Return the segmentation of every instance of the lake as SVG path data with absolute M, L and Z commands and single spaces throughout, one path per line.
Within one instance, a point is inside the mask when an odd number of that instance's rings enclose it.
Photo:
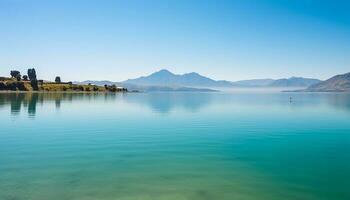
M 247 200 L 265 199 L 272 200 L 350 200 L 350 94 L 340 93 L 305 93 L 249 92 L 179 93 L 168 93 L 81 94 L 58 93 L 34 94 L 0 94 L 0 200 L 121 200 Z

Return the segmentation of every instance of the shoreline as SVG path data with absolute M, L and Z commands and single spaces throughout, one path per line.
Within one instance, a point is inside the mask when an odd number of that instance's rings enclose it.
M 0 93 L 131 93 L 128 91 L 118 91 L 114 92 L 106 91 L 11 91 L 5 90 L 7 91 L 2 90 L 1 92 L 0 90 Z

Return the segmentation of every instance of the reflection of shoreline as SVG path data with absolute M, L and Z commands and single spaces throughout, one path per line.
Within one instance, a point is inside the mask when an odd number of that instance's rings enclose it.
M 258 94 L 246 93 L 214 93 L 170 92 L 148 93 L 90 93 L 82 92 L 78 93 L 74 92 L 0 92 L 0 108 L 6 106 L 10 108 L 12 115 L 16 116 L 22 112 L 26 111 L 30 117 L 35 116 L 37 111 L 37 104 L 53 103 L 58 111 L 65 102 L 80 101 L 96 101 L 96 103 L 107 102 L 121 101 L 131 105 L 136 104 L 149 107 L 152 111 L 162 113 L 168 113 L 179 108 L 183 108 L 187 111 L 196 112 L 205 107 L 212 104 L 216 104 L 224 106 L 231 106 L 235 105 L 244 106 L 274 106 L 278 105 L 282 107 L 296 107 L 300 108 L 304 106 L 314 106 L 324 104 L 331 106 L 343 111 L 350 112 L 350 94 L 341 93 L 325 94 L 276 93 L 270 94 L 256 93 Z M 292 95 L 294 101 L 290 103 L 289 99 Z
M 34 117 L 36 113 L 38 103 L 43 104 L 49 102 L 54 102 L 56 110 L 61 108 L 62 101 L 71 102 L 74 100 L 80 100 L 84 99 L 88 100 L 95 97 L 100 98 L 104 97 L 104 101 L 113 99 L 114 100 L 116 96 L 121 95 L 114 93 L 96 93 L 78 92 L 80 93 L 74 92 L 0 92 L 0 108 L 4 106 L 9 105 L 10 106 L 11 114 L 15 116 L 19 114 L 22 110 L 22 107 L 26 109 L 29 116 Z
M 116 92 L 105 92 L 101 91 L 97 92 L 91 91 L 15 91 L 5 90 L 7 91 L 0 90 L 0 94 L 7 94 L 5 93 L 13 94 L 20 93 L 29 94 L 33 93 L 46 94 L 53 94 L 62 93 L 79 94 L 113 94 Z

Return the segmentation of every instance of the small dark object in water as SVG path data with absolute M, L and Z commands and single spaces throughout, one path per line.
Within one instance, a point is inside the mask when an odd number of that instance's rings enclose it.
M 292 97 L 288 98 L 290 99 L 290 102 L 292 102 Z

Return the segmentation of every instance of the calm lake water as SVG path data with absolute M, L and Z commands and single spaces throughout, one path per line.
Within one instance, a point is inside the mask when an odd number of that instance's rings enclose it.
M 228 92 L 226 93 L 146 93 L 110 94 L 0 94 L 0 200 L 185 200 L 282 200 L 350 200 L 350 94 L 293 93 L 261 92 Z

